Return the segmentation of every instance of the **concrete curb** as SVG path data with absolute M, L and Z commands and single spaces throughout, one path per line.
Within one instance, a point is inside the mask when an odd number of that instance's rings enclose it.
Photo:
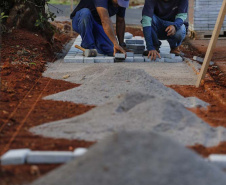
M 1 158 L 1 165 L 10 165 L 29 164 L 59 164 L 67 162 L 83 155 L 87 152 L 87 149 L 85 148 L 78 148 L 73 151 L 74 152 L 66 151 L 32 151 L 29 149 L 18 149 L 10 150 L 4 154 Z

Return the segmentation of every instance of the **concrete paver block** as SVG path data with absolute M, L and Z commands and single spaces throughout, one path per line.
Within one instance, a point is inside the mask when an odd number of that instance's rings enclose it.
M 115 56 L 116 59 L 125 59 L 125 57 L 126 57 L 124 53 L 116 53 Z
M 150 60 L 150 56 L 148 59 L 148 57 L 144 57 L 146 63 L 147 62 L 164 62 L 164 58 L 160 58 L 162 59 L 159 58 L 156 58 L 156 60 Z
M 76 149 L 75 149 L 73 153 L 74 157 L 78 157 L 83 155 L 89 150 L 85 148 L 78 148 Z
M 144 62 L 145 58 L 144 60 L 144 57 L 134 57 L 134 62 Z
M 127 57 L 134 57 L 134 53 L 132 52 L 127 52 L 126 55 L 127 53 Z
M 167 53 L 160 53 L 160 55 L 162 58 L 166 58 L 173 59 L 175 58 L 175 54 Z
M 194 55 L 193 60 L 199 61 L 197 62 L 203 63 L 204 60 L 205 59 L 197 56 L 195 56 Z M 213 62 L 211 60 L 210 65 L 213 65 L 215 63 Z
M 208 159 L 208 160 L 217 166 L 223 169 L 226 169 L 226 155 L 220 154 L 213 154 L 209 156 Z
M 83 53 L 84 52 L 74 47 L 70 47 L 72 48 L 68 51 L 71 52 Z
M 131 33 L 127 32 L 126 32 L 124 36 L 125 39 L 131 39 L 133 36 Z
M 145 48 L 145 46 L 141 44 L 142 45 L 138 44 L 140 45 L 136 44 L 138 45 L 130 45 L 132 44 L 128 45 L 127 46 L 128 49 L 139 50 L 144 50 Z
M 133 62 L 134 61 L 134 57 L 127 57 L 124 62 Z
M 58 164 L 67 162 L 73 159 L 74 155 L 73 156 L 73 152 L 65 152 L 59 151 L 61 152 L 51 151 L 31 151 L 27 156 L 27 160 L 26 160 L 28 164 Z
M 12 165 L 24 164 L 27 156 L 30 152 L 30 149 L 12 149 L 14 150 L 10 150 L 1 157 L 1 165 L 9 165 L 14 164 Z
M 97 63 L 114 63 L 114 57 L 110 57 L 98 56 L 99 57 L 94 57 L 94 62 Z
M 71 58 L 67 57 L 69 58 L 64 58 L 64 62 L 67 63 L 83 63 L 84 61 L 84 57 L 78 56 L 76 56 Z
M 69 53 L 64 57 L 67 58 L 73 58 L 78 54 L 76 53 Z
M 144 39 L 144 37 L 139 36 L 135 36 L 134 39 Z
M 144 51 L 143 49 L 141 50 L 134 50 L 134 54 L 141 54 L 142 55 Z
M 179 56 L 177 56 L 174 58 L 176 61 L 177 62 L 183 62 L 183 58 Z
M 167 63 L 175 63 L 177 62 L 173 59 L 170 59 L 166 58 L 165 61 Z
M 128 41 L 127 39 L 125 43 L 129 45 L 133 44 L 132 45 L 138 44 L 141 45 L 139 44 L 143 45 L 144 44 L 144 40 L 140 40 L 128 39 Z
M 94 57 L 84 57 L 84 63 L 94 63 Z

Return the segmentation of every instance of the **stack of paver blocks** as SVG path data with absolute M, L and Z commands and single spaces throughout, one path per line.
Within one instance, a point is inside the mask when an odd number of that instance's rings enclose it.
M 192 31 L 207 33 L 209 32 L 207 31 L 213 31 L 213 30 L 215 26 L 218 15 L 222 5 L 223 0 L 190 0 L 189 3 L 189 30 Z M 221 32 L 226 31 L 226 20 L 225 18 L 224 22 Z
M 139 36 L 134 36 L 136 37 L 132 37 L 129 39 L 125 39 L 125 42 L 127 46 L 127 49 L 131 50 L 133 52 L 127 52 L 127 58 L 124 60 L 119 61 L 122 62 L 165 62 L 172 63 L 181 62 L 184 60 L 179 56 L 175 56 L 174 54 L 170 54 L 170 47 L 167 41 L 162 41 L 162 44 L 160 50 L 161 59 L 159 58 L 158 58 L 154 61 L 153 59 L 152 61 L 145 56 L 143 56 L 143 53 L 146 48 L 145 46 L 146 44 L 144 38 Z M 65 57 L 64 60 L 65 62 L 74 63 L 112 63 L 116 62 L 114 57 L 102 55 L 103 54 L 98 54 L 97 57 L 84 57 L 82 51 L 74 47 L 75 45 L 79 45 L 80 47 L 82 40 L 80 36 L 78 36 L 68 53 Z

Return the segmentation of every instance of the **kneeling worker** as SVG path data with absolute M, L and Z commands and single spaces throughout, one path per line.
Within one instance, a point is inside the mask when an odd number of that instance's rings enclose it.
M 126 9 L 129 5 L 129 0 L 81 0 L 80 2 L 71 15 L 73 29 L 82 36 L 82 40 L 81 47 L 88 49 L 97 49 L 98 53 L 112 56 L 117 52 L 126 53 L 122 47 L 124 43 L 125 25 L 125 13 Z M 117 39 L 114 32 L 113 24 L 110 17 L 116 15 L 116 27 Z
M 154 59 L 155 61 L 156 57 L 160 57 L 159 51 L 161 44 L 160 40 L 167 40 L 171 48 L 171 52 L 177 55 L 182 55 L 179 49 L 179 47 L 184 39 L 186 35 L 186 28 L 184 22 L 187 18 L 188 4 L 188 0 L 145 0 L 145 3 L 142 14 L 142 21 L 143 31 L 147 46 L 148 51 L 143 54 L 146 55 L 151 56 L 151 60 Z

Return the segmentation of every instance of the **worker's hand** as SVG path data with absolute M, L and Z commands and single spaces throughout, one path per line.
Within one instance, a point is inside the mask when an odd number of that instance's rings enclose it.
M 165 31 L 167 32 L 167 36 L 172 36 L 176 34 L 176 30 L 175 26 L 171 25 L 167 27 Z
M 159 55 L 158 51 L 154 50 L 150 50 L 148 56 L 149 59 L 151 55 L 151 59 L 149 60 L 156 60 L 157 56 L 160 58 L 161 58 L 160 53 Z
M 112 55 L 116 56 L 115 55 L 119 50 L 120 53 L 124 53 L 126 56 L 126 52 L 120 45 L 116 44 L 114 46 L 114 54 Z

